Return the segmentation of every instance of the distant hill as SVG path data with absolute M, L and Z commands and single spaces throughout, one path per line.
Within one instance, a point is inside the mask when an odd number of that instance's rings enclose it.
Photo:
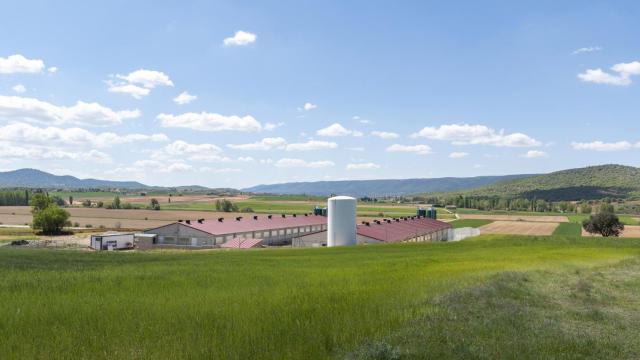
M 554 201 L 567 200 L 600 199 L 605 197 L 624 198 L 640 196 L 640 168 L 620 165 L 602 165 L 559 171 L 542 175 L 500 182 L 478 188 L 459 192 L 460 194 L 478 196 L 507 196 L 544 199 Z
M 470 189 L 492 184 L 502 181 L 531 177 L 535 175 L 507 175 L 505 176 L 485 176 L 462 178 L 450 177 L 426 179 L 369 180 L 324 181 L 312 182 L 298 182 L 267 185 L 260 185 L 244 189 L 242 191 L 258 193 L 291 195 L 296 194 L 302 194 L 324 196 L 334 194 L 349 195 L 358 197 L 369 196 L 386 196 L 405 195 L 426 192 L 449 192 Z
M 0 172 L 0 187 L 6 188 L 10 187 L 29 188 L 58 188 L 81 189 L 85 188 L 134 189 L 143 189 L 150 188 L 146 185 L 132 181 L 112 181 L 92 179 L 81 179 L 71 176 L 60 176 L 34 169 L 21 169 L 13 171 Z

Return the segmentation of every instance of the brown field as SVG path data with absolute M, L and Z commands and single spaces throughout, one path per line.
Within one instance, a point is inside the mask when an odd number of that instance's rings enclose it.
M 479 228 L 482 234 L 499 234 L 522 235 L 551 235 L 558 225 L 558 223 L 546 222 L 505 221 L 499 220 L 483 226 Z
M 102 226 L 109 228 L 144 229 L 161 226 L 182 219 L 196 219 L 200 218 L 211 219 L 220 217 L 231 218 L 238 216 L 250 216 L 250 214 L 230 213 L 199 211 L 165 210 L 160 211 L 148 210 L 122 210 L 124 209 L 113 210 L 94 208 L 66 208 L 71 214 L 71 223 L 79 222 L 81 228 L 90 225 L 95 228 Z M 0 207 L 0 223 L 7 225 L 24 225 L 32 222 L 32 216 L 30 212 L 30 207 L 22 206 L 8 206 L 4 207 Z
M 172 203 L 192 203 L 207 202 L 211 203 L 218 199 L 224 198 L 232 201 L 245 200 L 249 198 L 249 196 L 244 195 L 220 197 L 215 195 L 197 194 L 189 194 L 191 195 L 173 196 L 170 198 Z M 169 202 L 169 195 L 160 195 L 156 196 L 152 195 L 144 196 L 134 195 L 136 196 L 128 195 L 124 195 L 120 197 L 122 202 L 137 203 L 142 203 L 147 204 L 153 198 L 157 199 L 161 204 L 165 204 Z M 79 203 L 87 199 L 94 201 L 94 202 L 101 201 L 110 202 L 113 198 L 112 194 L 107 196 L 77 196 L 74 201 L 75 202 Z
M 640 226 L 636 226 L 626 225 L 624 230 L 620 236 L 622 237 L 629 238 L 640 238 Z M 591 234 L 582 229 L 582 236 L 592 236 L 590 237 L 601 236 L 599 235 Z
M 479 214 L 459 214 L 461 219 L 482 219 L 498 221 L 516 221 L 539 222 L 551 222 L 555 223 L 564 222 L 570 222 L 566 216 L 555 215 L 557 216 L 537 216 L 533 215 L 529 216 L 517 215 L 501 215 Z

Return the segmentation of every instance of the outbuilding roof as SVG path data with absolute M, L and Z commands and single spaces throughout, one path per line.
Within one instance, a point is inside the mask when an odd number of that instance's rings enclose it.
M 219 235 L 278 229 L 283 229 L 296 227 L 320 225 L 327 223 L 327 217 L 316 215 L 285 215 L 284 217 L 281 215 L 250 215 L 248 216 L 213 219 L 189 220 L 190 224 L 185 221 L 179 222 L 183 225 L 214 235 Z
M 357 226 L 357 234 L 385 242 L 399 242 L 419 236 L 425 235 L 442 230 L 452 228 L 452 224 L 424 217 L 419 217 L 415 216 L 411 217 L 398 219 L 391 219 L 367 222 L 368 224 L 362 224 Z

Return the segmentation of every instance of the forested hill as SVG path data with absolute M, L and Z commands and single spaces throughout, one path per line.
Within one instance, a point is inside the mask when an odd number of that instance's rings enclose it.
M 505 176 L 485 176 L 462 178 L 449 177 L 443 178 L 421 179 L 366 180 L 325 181 L 285 183 L 269 185 L 260 185 L 241 190 L 248 192 L 278 194 L 302 194 L 324 196 L 335 194 L 348 195 L 360 197 L 367 196 L 391 196 L 412 194 L 424 192 L 444 192 L 457 191 L 474 188 L 506 180 L 528 177 L 534 175 L 507 175 Z
M 559 171 L 542 175 L 500 182 L 474 189 L 462 191 L 456 194 L 468 196 L 489 196 L 533 198 L 542 199 L 551 201 L 599 199 L 607 197 L 612 198 L 624 198 L 640 196 L 640 168 L 620 165 L 603 165 Z
M 131 189 L 143 189 L 148 187 L 138 182 L 130 181 L 112 181 L 92 179 L 81 179 L 71 176 L 60 176 L 34 169 L 19 169 L 14 171 L 0 172 L 0 187 L 5 188 L 71 188 L 75 189 L 90 188 L 108 188 Z

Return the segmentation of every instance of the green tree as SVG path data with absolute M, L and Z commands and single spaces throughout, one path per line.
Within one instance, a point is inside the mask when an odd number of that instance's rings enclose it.
M 215 206 L 217 211 L 228 212 L 238 212 L 238 206 L 229 200 L 224 199 L 222 200 L 216 200 Z
M 150 208 L 154 210 L 160 210 L 160 204 L 158 200 L 154 198 L 153 197 L 150 201 Z
M 114 198 L 112 205 L 112 208 L 115 209 L 120 209 L 121 207 L 121 201 L 119 197 L 119 196 L 116 195 Z
M 44 209 L 34 212 L 32 228 L 41 230 L 43 234 L 51 235 L 60 234 L 64 226 L 69 226 L 70 224 L 69 220 L 70 214 L 65 210 L 54 204 L 50 204 Z
M 50 205 L 52 204 L 51 200 L 46 194 L 42 193 L 37 193 L 32 196 L 32 197 L 30 201 L 30 205 L 32 206 L 32 213 L 34 213 L 45 209 Z
M 610 212 L 601 212 L 597 214 L 589 217 L 591 218 L 583 220 L 583 228 L 588 232 L 594 234 L 599 234 L 604 237 L 608 237 L 612 236 L 616 237 L 619 236 L 621 231 L 624 230 L 624 225 L 620 222 L 618 217 L 614 214 Z

